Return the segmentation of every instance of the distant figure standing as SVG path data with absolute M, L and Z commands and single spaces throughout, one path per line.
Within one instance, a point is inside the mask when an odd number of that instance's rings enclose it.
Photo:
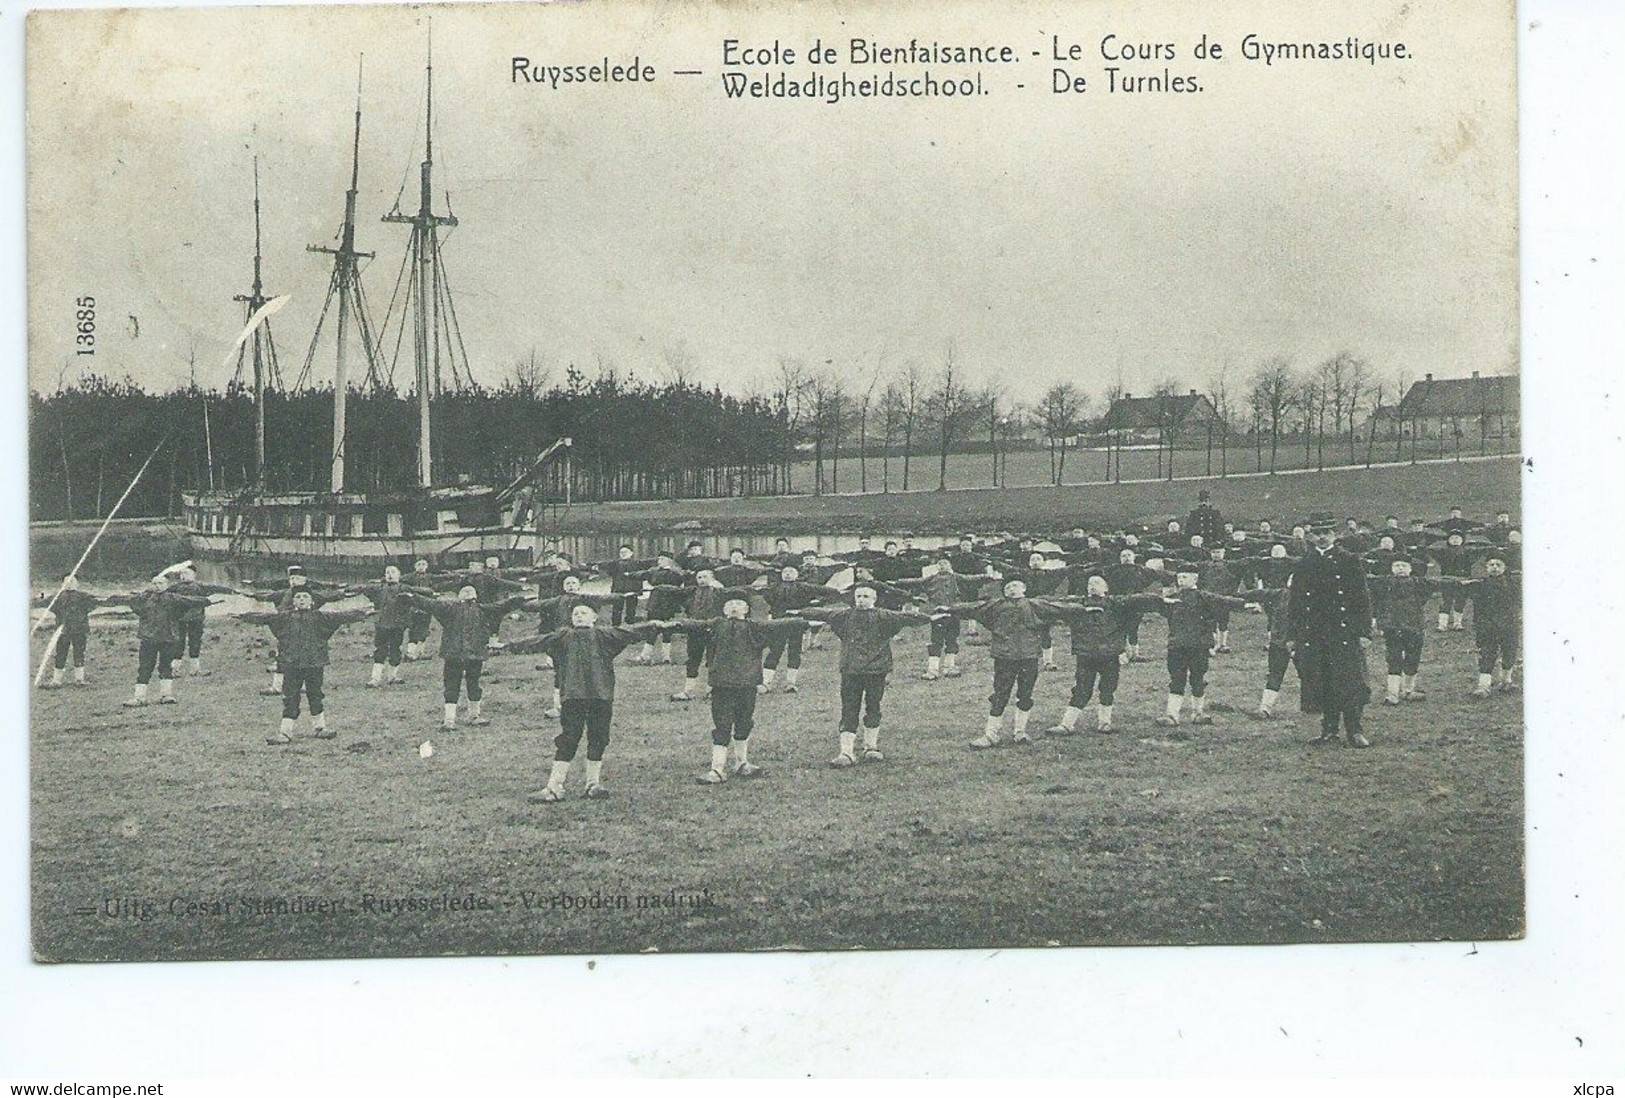
M 1198 502 L 1195 508 L 1187 515 L 1183 529 L 1186 535 L 1203 537 L 1205 545 L 1223 544 L 1226 534 L 1224 527 L 1225 521 L 1220 511 L 1211 505 L 1209 492 L 1203 488 L 1198 494 Z
M 137 615 L 139 648 L 137 680 L 132 697 L 121 704 L 127 707 L 140 707 L 148 705 L 148 687 L 155 668 L 159 677 L 159 704 L 175 704 L 173 661 L 180 650 L 180 619 L 188 609 L 206 607 L 210 601 L 208 595 L 186 595 L 171 592 L 168 578 L 161 575 L 154 578 L 142 592 L 115 600 L 127 603 Z
M 324 687 L 325 670 L 329 662 L 329 642 L 335 632 L 347 624 L 362 620 L 371 610 L 334 611 L 317 609 L 312 592 L 300 591 L 293 595 L 291 603 L 272 612 L 254 612 L 236 615 L 240 621 L 268 626 L 277 640 L 279 657 L 284 668 L 281 721 L 278 732 L 265 738 L 272 747 L 293 743 L 292 734 L 301 709 L 301 694 L 308 701 L 314 739 L 333 739 L 336 734 L 327 726 Z
M 206 676 L 212 673 L 201 666 L 201 660 L 205 623 L 205 606 L 190 606 L 182 612 L 177 621 L 177 646 L 174 659 L 186 658 L 188 671 L 193 676 Z M 167 573 L 171 578 L 170 591 L 175 594 L 192 596 L 236 593 L 232 587 L 199 582 L 195 568 L 183 566 Z
M 1335 739 L 1341 722 L 1349 747 L 1364 748 L 1371 746 L 1361 730 L 1363 709 L 1370 699 L 1364 650 L 1370 643 L 1372 617 L 1363 561 L 1336 545 L 1336 531 L 1328 526 L 1314 531 L 1313 545 L 1295 569 L 1290 581 L 1289 616 L 1298 664 L 1303 712 L 1322 714 L 1321 744 Z
M 84 665 L 89 632 L 89 616 L 92 609 L 101 604 L 101 600 L 80 590 L 76 577 L 70 575 L 63 580 L 61 589 L 54 602 L 49 595 L 42 594 L 33 602 L 36 607 L 50 607 L 60 627 L 54 649 L 52 678 L 41 688 L 54 689 L 63 686 L 63 676 L 71 653 L 73 664 L 75 685 L 87 686 Z
M 460 587 L 455 598 L 428 598 L 408 592 L 403 597 L 410 606 L 427 610 L 442 627 L 442 641 L 444 714 L 442 728 L 447 731 L 456 730 L 458 706 L 465 682 L 468 696 L 468 725 L 485 726 L 491 722 L 482 713 L 483 692 L 480 677 L 492 634 L 504 615 L 524 602 L 523 596 L 512 596 L 502 601 L 485 604 L 479 602 L 477 588 L 471 583 Z

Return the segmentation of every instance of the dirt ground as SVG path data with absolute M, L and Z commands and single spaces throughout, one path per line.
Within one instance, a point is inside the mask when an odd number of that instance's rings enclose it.
M 211 616 L 204 679 L 179 679 L 179 705 L 123 710 L 135 667 L 133 624 L 100 622 L 91 639 L 91 687 L 34 693 L 32 730 L 33 944 L 40 959 L 171 959 L 505 953 L 1487 939 L 1520 936 L 1523 925 L 1522 729 L 1519 697 L 1465 698 L 1474 674 L 1472 632 L 1427 635 L 1421 703 L 1367 710 L 1372 750 L 1310 746 L 1314 722 L 1297 714 L 1291 674 L 1275 721 L 1250 720 L 1264 674 L 1263 618 L 1244 613 L 1232 629 L 1233 654 L 1215 658 L 1209 695 L 1220 722 L 1177 744 L 1153 725 L 1165 693 L 1162 623 L 1148 620 L 1143 639 L 1153 662 L 1126 667 L 1112 737 L 1088 733 L 973 754 L 991 672 L 986 647 L 966 647 L 961 679 L 922 683 L 923 631 L 906 631 L 886 703 L 885 761 L 833 772 L 837 708 L 834 644 L 808 654 L 799 694 L 762 697 L 751 760 L 768 768 L 764 778 L 699 788 L 709 748 L 708 705 L 668 702 L 682 669 L 621 664 L 605 802 L 583 800 L 577 772 L 566 803 L 530 806 L 524 796 L 542 784 L 557 724 L 542 717 L 552 679 L 524 655 L 488 661 L 487 728 L 440 732 L 439 662 L 407 664 L 405 685 L 367 690 L 371 624 L 348 625 L 335 639 L 327 704 L 337 740 L 310 740 L 306 717 L 294 746 L 266 747 L 280 703 L 262 696 L 269 631 Z M 1041 676 L 1033 731 L 1052 725 L 1065 704 L 1073 665 L 1060 629 L 1062 670 Z M 1380 643 L 1371 651 L 1372 683 L 1380 685 Z M 506 623 L 509 637 L 533 629 L 529 620 Z

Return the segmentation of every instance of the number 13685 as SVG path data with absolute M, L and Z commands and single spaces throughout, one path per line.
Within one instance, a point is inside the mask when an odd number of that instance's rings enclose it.
M 94 297 L 86 295 L 76 299 L 75 322 L 77 355 L 91 355 L 95 353 L 96 302 Z

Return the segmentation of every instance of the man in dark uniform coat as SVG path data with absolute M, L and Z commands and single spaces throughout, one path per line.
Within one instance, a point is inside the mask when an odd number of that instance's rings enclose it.
M 1362 748 L 1371 746 L 1361 731 L 1361 714 L 1371 695 L 1366 676 L 1365 649 L 1370 643 L 1371 611 L 1363 561 L 1336 545 L 1335 530 L 1328 526 L 1315 530 L 1313 546 L 1294 570 L 1290 581 L 1289 622 L 1298 655 L 1303 712 L 1322 714 L 1321 743 L 1335 739 L 1341 721 L 1349 746 Z
M 1197 505 L 1187 516 L 1183 532 L 1188 535 L 1200 535 L 1204 540 L 1205 546 L 1210 549 L 1223 543 L 1227 536 L 1224 527 L 1225 521 L 1220 511 L 1211 505 L 1209 492 L 1204 489 L 1199 492 Z

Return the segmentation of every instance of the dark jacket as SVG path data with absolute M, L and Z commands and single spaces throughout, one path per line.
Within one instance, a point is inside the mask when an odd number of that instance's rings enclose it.
M 1227 560 L 1214 561 L 1210 559 L 1199 567 L 1199 585 L 1203 590 L 1222 595 L 1234 595 L 1241 583 L 1243 570 L 1236 564 Z
M 36 607 L 51 605 L 53 614 L 64 634 L 72 636 L 84 635 L 89 633 L 89 613 L 103 601 L 78 589 L 61 591 L 53 605 L 50 596 L 42 595 L 33 602 Z
M 1201 535 L 1208 546 L 1221 543 L 1225 536 L 1224 527 L 1224 519 L 1220 511 L 1208 503 L 1199 503 L 1187 516 L 1182 530 L 1188 535 Z
M 1480 637 L 1521 629 L 1521 574 L 1504 574 L 1500 576 L 1489 576 L 1462 584 L 1462 589 L 1473 602 L 1475 634 Z
M 964 596 L 964 587 L 963 580 L 975 577 L 961 577 L 953 571 L 936 573 L 929 577 L 899 580 L 897 586 L 912 592 L 932 606 L 951 604 L 962 600 Z
M 1107 582 L 1110 593 L 1116 595 L 1126 595 L 1145 591 L 1147 588 L 1167 582 L 1168 578 L 1165 574 L 1136 564 L 1115 563 L 1105 566 L 1100 573 Z
M 510 610 L 523 604 L 524 598 L 513 596 L 499 603 L 487 604 L 455 598 L 439 598 L 431 599 L 409 594 L 407 598 L 410 605 L 426 609 L 442 626 L 441 657 L 446 660 L 483 661 L 486 657 L 491 635 L 500 624 L 502 616 Z
M 621 594 L 641 592 L 641 573 L 651 568 L 654 561 L 632 559 L 626 560 L 617 559 L 600 564 L 597 569 L 611 578 L 611 592 Z
M 1363 561 L 1335 546 L 1324 555 L 1316 548 L 1300 561 L 1291 578 L 1290 618 L 1294 639 L 1300 643 L 1350 643 L 1370 636 L 1371 608 Z
M 842 643 L 839 672 L 844 675 L 885 675 L 893 669 L 891 638 L 903 629 L 912 626 L 929 624 L 931 619 L 925 615 L 878 608 L 833 607 L 806 610 L 801 613 L 809 620 L 826 621 Z
M 1057 618 L 1069 627 L 1071 636 L 1071 651 L 1080 658 L 1097 658 L 1116 657 L 1124 651 L 1127 633 L 1135 620 L 1145 613 L 1155 611 L 1161 599 L 1158 594 L 1142 594 L 1121 596 L 1087 597 L 1080 603 L 1057 605 Z
M 307 581 L 304 585 L 296 586 L 286 584 L 261 591 L 250 590 L 244 593 L 254 601 L 272 602 L 276 610 L 291 610 L 293 606 L 293 596 L 301 592 L 311 595 L 314 608 L 318 608 L 327 602 L 341 597 L 341 590 L 332 586 Z
M 839 597 L 839 592 L 826 586 L 798 581 L 789 582 L 779 581 L 769 585 L 766 591 L 766 598 L 776 615 L 783 615 L 789 611 L 808 608 L 827 600 Z
M 901 553 L 895 556 L 889 557 L 883 555 L 866 562 L 867 566 L 875 580 L 882 582 L 895 582 L 899 580 L 919 578 L 923 569 L 924 559 L 918 555 L 905 555 Z
M 509 645 L 511 651 L 541 651 L 551 656 L 559 670 L 558 680 L 561 700 L 613 701 L 615 685 L 614 660 L 624 649 L 651 630 L 651 622 L 631 627 L 620 627 L 601 625 L 565 627 L 534 638 L 526 638 Z
M 806 630 L 808 624 L 799 618 L 765 621 L 738 620 L 721 617 L 708 619 L 679 619 L 677 626 L 687 632 L 705 631 L 710 635 L 707 650 L 708 679 L 711 686 L 729 688 L 754 687 L 762 682 L 762 653 L 777 637 Z
M 1042 654 L 1046 622 L 1058 621 L 1059 611 L 1045 609 L 1041 600 L 1008 598 L 1002 596 L 981 602 L 950 604 L 945 609 L 957 617 L 971 619 L 988 627 L 991 632 L 991 654 L 996 659 L 1019 660 L 1038 660 Z
M 433 592 L 425 588 L 412 588 L 403 583 L 380 582 L 355 588 L 355 592 L 369 599 L 377 611 L 376 630 L 405 629 L 411 624 L 412 607 L 405 597 L 408 593 L 431 597 Z
M 1301 560 L 1290 579 L 1289 626 L 1297 650 L 1302 710 L 1311 713 L 1362 706 L 1370 699 L 1364 650 L 1359 641 L 1370 636 L 1372 614 L 1363 561 L 1336 546 L 1324 554 L 1314 548 Z
M 1438 581 L 1414 575 L 1403 578 L 1390 574 L 1373 577 L 1368 583 L 1376 620 L 1383 631 L 1421 633 L 1425 628 L 1426 604 L 1439 593 L 1441 585 Z
M 1284 646 L 1290 642 L 1289 614 L 1290 590 L 1283 581 L 1282 586 L 1259 589 L 1250 595 L 1264 611 L 1268 627 L 1268 643 L 1270 647 Z
M 171 594 L 190 596 L 205 596 L 204 603 L 187 606 L 180 614 L 177 620 L 179 624 L 194 624 L 203 621 L 208 603 L 206 596 L 213 594 L 235 594 L 234 588 L 226 586 L 206 584 L 195 581 L 178 581 L 171 583 L 169 590 Z
M 727 587 L 745 587 L 752 583 L 758 575 L 767 570 L 765 565 L 748 562 L 735 565 L 731 563 L 714 568 L 715 578 Z
M 248 613 L 240 615 L 241 620 L 269 626 L 277 642 L 279 663 L 289 670 L 311 670 L 327 666 L 329 662 L 329 640 L 338 629 L 345 625 L 363 619 L 367 614 L 366 610 L 329 611 L 289 609 L 285 611 Z
M 167 591 L 161 592 L 145 591 L 131 597 L 129 604 L 138 617 L 138 636 L 140 640 L 161 644 L 171 644 L 180 639 L 180 624 L 186 611 L 195 607 L 206 607 L 210 601 L 207 595 L 185 595 Z
M 543 633 L 571 627 L 570 613 L 573 606 L 585 604 L 596 609 L 621 601 L 625 596 L 596 596 L 578 592 L 574 594 L 560 594 L 552 597 L 528 600 L 521 605 L 521 609 L 540 613 L 540 628 Z
M 680 613 L 694 590 L 693 577 L 688 573 L 677 567 L 670 568 L 657 567 L 632 574 L 639 586 L 647 582 L 651 588 L 648 604 L 648 616 L 655 619 L 666 619 Z
M 493 604 L 525 590 L 525 585 L 517 581 L 498 577 L 486 572 L 474 574 L 463 572 L 447 574 L 434 583 L 436 591 L 449 591 L 454 593 L 466 585 L 475 588 L 477 602 L 484 604 Z
M 1438 563 L 1441 576 L 1470 577 L 1474 564 L 1482 555 L 1478 548 L 1465 545 L 1453 547 L 1447 544 L 1434 549 L 1430 554 L 1431 558 Z
M 1177 591 L 1173 596 L 1158 598 L 1150 608 L 1165 617 L 1168 622 L 1168 648 L 1210 647 L 1221 610 L 1239 610 L 1246 606 L 1245 600 L 1195 589 Z
M 1265 556 L 1248 562 L 1247 576 L 1248 582 L 1259 584 L 1268 589 L 1285 588 L 1289 579 L 1298 565 L 1300 558 L 1290 556 L 1280 557 Z

